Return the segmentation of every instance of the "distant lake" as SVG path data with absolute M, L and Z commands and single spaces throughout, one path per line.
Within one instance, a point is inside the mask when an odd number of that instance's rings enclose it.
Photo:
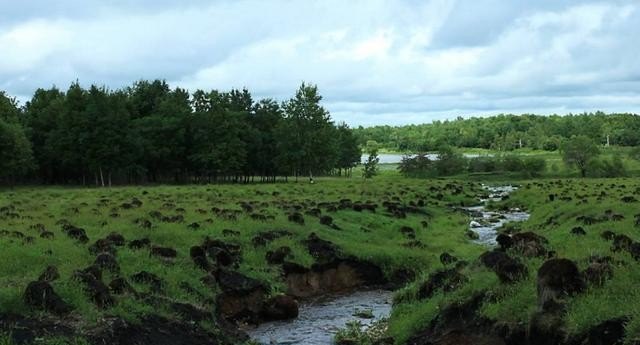
M 401 162 L 405 154 L 387 153 L 379 153 L 378 155 L 380 164 L 397 164 Z M 437 160 L 437 154 L 433 153 L 425 155 L 431 160 Z M 468 154 L 464 153 L 463 156 L 468 158 L 472 158 L 479 157 L 479 154 Z M 361 162 L 365 163 L 369 155 L 364 153 L 361 157 Z M 417 154 L 409 154 L 408 156 L 413 158 Z

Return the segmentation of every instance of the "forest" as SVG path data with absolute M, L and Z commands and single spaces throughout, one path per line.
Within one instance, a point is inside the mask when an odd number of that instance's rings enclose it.
M 602 112 L 591 113 L 544 116 L 527 114 L 521 115 L 501 115 L 489 117 L 473 117 L 466 119 L 460 117 L 451 121 L 437 121 L 427 124 L 399 126 L 395 127 L 384 125 L 365 128 L 361 126 L 353 129 L 360 145 L 366 145 L 367 141 L 375 141 L 380 147 L 390 151 L 409 152 L 419 152 L 434 151 L 444 145 L 465 148 L 482 148 L 503 151 L 509 151 L 520 148 L 554 151 L 560 148 L 563 140 L 576 136 L 587 136 L 597 143 L 605 145 L 630 146 L 640 145 L 640 116 L 633 114 L 606 114 Z
M 123 89 L 111 90 L 93 85 L 87 90 L 75 81 L 65 93 L 55 87 L 37 90 L 31 99 L 21 108 L 14 98 L 0 91 L 0 183 L 28 182 L 54 184 L 99 185 L 174 182 L 221 182 L 275 181 L 277 176 L 312 176 L 316 174 L 348 174 L 360 159 L 360 150 L 351 130 L 345 123 L 334 124 L 328 111 L 319 104 L 322 98 L 316 86 L 303 83 L 292 98 L 281 103 L 273 99 L 255 100 L 247 89 L 226 92 L 197 90 L 191 93 L 181 88 L 172 88 L 163 80 L 141 80 Z

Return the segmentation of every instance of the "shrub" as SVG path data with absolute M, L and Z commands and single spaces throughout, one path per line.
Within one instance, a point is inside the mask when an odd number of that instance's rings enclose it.
M 546 162 L 544 158 L 534 157 L 525 157 L 522 162 L 523 172 L 528 175 L 534 177 L 540 176 L 544 172 L 546 168 Z
M 456 151 L 450 146 L 444 146 L 439 150 L 438 155 L 438 159 L 435 163 L 435 167 L 437 172 L 439 176 L 445 176 L 457 174 L 462 172 L 466 170 L 466 160 L 463 155 Z
M 626 168 L 621 158 L 617 155 L 609 159 L 605 158 L 595 158 L 590 160 L 587 164 L 588 176 L 593 177 L 622 177 L 627 175 Z
M 514 172 L 518 172 L 523 171 L 523 161 L 519 156 L 515 155 L 507 155 L 503 157 L 502 162 L 502 169 L 505 171 Z
M 427 177 L 436 175 L 433 162 L 424 154 L 420 154 L 412 158 L 409 156 L 404 156 L 401 162 L 398 167 L 401 174 L 408 177 Z
M 482 173 L 493 172 L 498 169 L 498 159 L 494 157 L 484 156 L 480 157 L 476 157 L 468 159 L 468 171 L 472 173 Z
M 555 151 L 559 149 L 560 147 L 560 143 L 559 139 L 555 138 L 548 138 L 542 145 L 542 149 L 546 151 Z

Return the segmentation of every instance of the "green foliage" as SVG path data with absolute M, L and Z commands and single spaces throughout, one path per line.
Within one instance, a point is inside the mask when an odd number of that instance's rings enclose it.
M 523 160 L 523 171 L 527 176 L 532 177 L 538 177 L 542 175 L 546 169 L 546 165 L 547 163 L 545 159 L 540 157 L 525 157 Z
M 564 160 L 566 164 L 574 166 L 578 168 L 582 177 L 586 177 L 589 162 L 597 156 L 601 152 L 592 139 L 584 135 L 579 136 L 573 136 L 563 144 L 562 149 L 563 160 Z
M 417 152 L 436 151 L 442 144 L 462 148 L 480 148 L 507 151 L 523 148 L 552 151 L 559 149 L 563 140 L 578 135 L 584 135 L 599 143 L 604 143 L 608 135 L 611 145 L 624 146 L 640 146 L 640 116 L 633 114 L 607 114 L 597 112 L 593 113 L 544 116 L 527 114 L 521 115 L 502 115 L 486 117 L 437 121 L 427 124 L 395 127 L 384 125 L 365 128 L 360 126 L 354 130 L 359 142 L 363 147 L 369 139 L 380 143 L 380 148 L 400 152 Z
M 546 151 L 555 151 L 560 149 L 562 138 L 558 136 L 552 136 L 554 137 L 550 137 L 545 140 L 542 146 L 542 149 Z
M 5 179 L 10 182 L 15 178 L 32 170 L 32 156 L 31 145 L 26 136 L 21 126 L 16 123 L 10 123 L 0 118 L 0 181 Z
M 19 121 L 20 110 L 19 111 L 16 99 L 8 96 L 6 94 L 4 91 L 0 91 L 0 121 L 4 120 L 5 121 L 15 123 Z
M 515 172 L 523 171 L 524 166 L 523 161 L 520 157 L 516 155 L 508 154 L 503 157 L 501 162 L 502 164 L 502 168 L 504 171 L 508 171 Z
M 614 156 L 609 158 L 601 157 L 590 159 L 587 163 L 586 171 L 589 177 L 622 177 L 627 175 L 627 170 L 621 158 L 618 154 Z
M 53 338 L 37 339 L 35 341 L 30 343 L 26 343 L 20 342 L 21 345 L 84 345 L 89 345 L 90 343 L 86 340 L 82 338 L 77 338 L 51 337 Z M 18 345 L 18 343 L 14 342 L 9 334 L 4 335 L 0 333 L 0 345 Z
M 398 166 L 398 169 L 401 174 L 408 177 L 427 177 L 435 175 L 433 161 L 429 159 L 427 155 L 423 154 L 419 154 L 414 157 L 411 157 L 407 155 L 403 157 L 401 162 Z
M 457 174 L 465 170 L 466 170 L 466 159 L 458 152 L 450 146 L 444 146 L 439 149 L 438 154 L 438 159 L 434 163 L 436 172 L 441 176 L 447 176 Z
M 629 152 L 628 157 L 629 155 L 629 158 L 639 161 L 640 161 L 640 146 L 639 146 L 632 148 Z
M 368 179 L 370 179 L 376 175 L 378 171 L 378 167 L 379 159 L 377 152 L 377 149 L 373 148 L 369 153 L 367 160 L 364 164 L 363 171 L 363 178 Z
M 76 82 L 64 93 L 55 88 L 47 90 L 38 89 L 21 112 L 15 100 L 0 92 L 0 119 L 2 123 L 3 167 L 0 178 L 42 182 L 108 185 L 113 183 L 249 181 L 258 176 L 263 181 L 275 181 L 277 176 L 350 173 L 352 169 L 360 160 L 359 144 L 347 124 L 334 125 L 329 113 L 320 103 L 322 99 L 316 86 L 303 83 L 294 97 L 280 105 L 272 99 L 254 100 L 247 89 L 226 92 L 197 90 L 191 94 L 180 88 L 171 89 L 166 82 L 158 80 L 151 82 L 142 80 L 123 90 L 110 90 L 95 85 L 86 90 Z M 34 174 L 28 173 L 35 164 Z
M 500 172 L 517 173 L 527 177 L 536 177 L 541 175 L 546 169 L 546 160 L 541 157 L 517 155 L 513 154 L 493 156 L 483 156 L 466 158 L 458 154 L 446 153 L 439 155 L 438 160 L 432 161 L 425 155 L 418 155 L 412 158 L 408 156 L 404 157 L 398 168 L 401 174 L 410 177 L 425 177 L 446 176 L 467 173 L 491 173 Z
M 338 148 L 337 168 L 350 172 L 353 167 L 360 163 L 361 157 L 361 151 L 359 148 L 356 138 L 353 133 L 345 123 L 340 123 L 337 128 L 338 132 Z
M 338 344 L 369 345 L 374 344 L 363 327 L 362 323 L 356 320 L 348 321 L 345 328 L 339 330 L 335 337 L 335 343 Z
M 468 168 L 469 172 L 474 173 L 483 173 L 494 172 L 500 170 L 500 164 L 499 160 L 494 157 L 490 156 L 480 156 L 478 157 L 470 158 L 468 164 Z
M 340 329 L 336 334 L 334 340 L 336 345 L 363 345 L 384 344 L 388 343 L 388 338 L 386 335 L 388 320 L 383 318 L 374 322 L 368 326 L 364 326 L 361 322 L 355 320 L 347 322 L 344 328 Z
M 308 174 L 312 176 L 313 172 L 324 173 L 336 167 L 338 159 L 337 153 L 339 144 L 336 140 L 336 130 L 331 119 L 329 112 L 320 105 L 321 97 L 316 86 L 302 83 L 295 96 L 283 104 L 285 117 L 284 122 L 284 128 L 278 132 L 282 135 L 283 147 L 281 161 L 285 167 L 289 167 L 293 175 L 299 175 Z

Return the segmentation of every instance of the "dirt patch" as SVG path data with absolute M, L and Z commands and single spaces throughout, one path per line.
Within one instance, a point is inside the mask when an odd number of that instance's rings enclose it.
M 305 268 L 294 264 L 286 263 L 283 267 L 285 275 L 285 281 L 287 288 L 287 294 L 297 297 L 303 298 L 325 294 L 348 291 L 363 286 L 378 286 L 388 283 L 381 269 L 377 266 L 373 264 L 355 259 L 351 258 L 349 259 L 336 259 L 335 261 L 325 264 L 315 264 L 310 268 Z

